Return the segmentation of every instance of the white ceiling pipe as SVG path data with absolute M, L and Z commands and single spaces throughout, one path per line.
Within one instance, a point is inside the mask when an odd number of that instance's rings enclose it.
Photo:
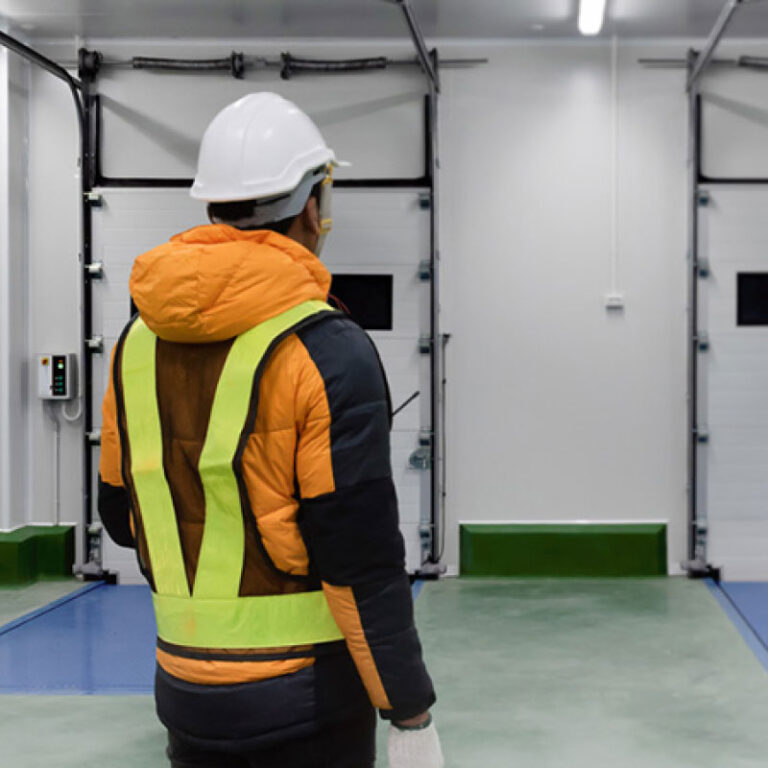
M 580 0 L 579 17 L 578 21 L 579 31 L 584 35 L 590 36 L 598 34 L 602 28 L 605 14 L 606 0 Z

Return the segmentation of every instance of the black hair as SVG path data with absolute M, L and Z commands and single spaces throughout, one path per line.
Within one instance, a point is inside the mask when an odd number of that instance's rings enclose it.
M 207 211 L 210 220 L 237 227 L 235 222 L 252 217 L 260 201 L 252 199 L 243 201 L 223 202 L 212 202 L 208 204 Z M 285 236 L 300 213 L 296 215 L 276 222 L 270 222 L 254 227 L 239 227 L 246 230 L 270 230 Z M 314 197 L 319 202 L 323 181 L 320 181 L 312 187 L 310 197 Z

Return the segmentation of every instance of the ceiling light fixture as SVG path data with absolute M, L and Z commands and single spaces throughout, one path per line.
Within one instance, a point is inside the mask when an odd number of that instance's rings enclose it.
M 579 17 L 578 24 L 580 33 L 587 36 L 597 35 L 602 29 L 605 13 L 606 0 L 580 0 Z

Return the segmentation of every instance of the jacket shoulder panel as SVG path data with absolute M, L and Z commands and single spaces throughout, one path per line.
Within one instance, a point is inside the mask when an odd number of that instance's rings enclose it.
M 389 437 L 390 419 L 389 394 L 382 366 L 372 341 L 356 323 L 344 316 L 335 316 L 301 331 L 296 334 L 306 349 L 324 384 L 331 421 L 330 428 L 331 450 L 335 488 L 348 487 L 362 482 L 391 476 Z
M 380 360 L 373 342 L 363 329 L 348 317 L 341 315 L 335 315 L 323 321 L 296 333 L 324 379 L 332 412 L 366 403 L 384 402 L 388 400 L 387 386 Z

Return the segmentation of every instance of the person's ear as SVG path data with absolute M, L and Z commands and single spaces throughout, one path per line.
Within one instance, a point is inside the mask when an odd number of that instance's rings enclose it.
M 307 202 L 302 214 L 306 228 L 315 236 L 319 236 L 321 232 L 321 225 L 319 208 L 317 198 L 313 195 L 311 195 Z

